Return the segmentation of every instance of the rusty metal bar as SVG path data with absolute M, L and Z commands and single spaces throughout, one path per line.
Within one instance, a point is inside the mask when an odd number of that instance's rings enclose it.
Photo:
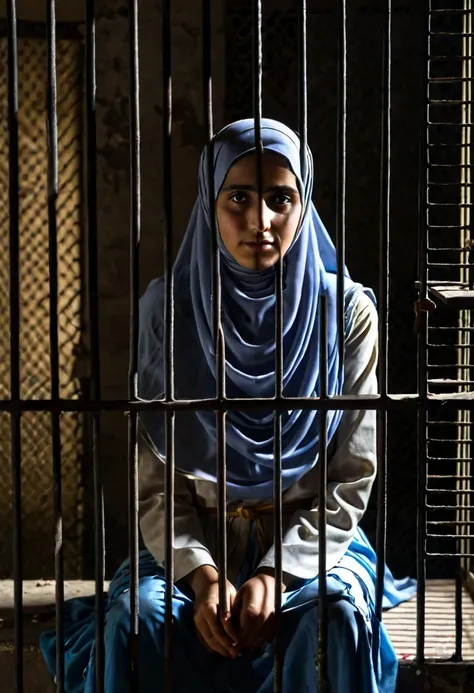
M 129 106 L 130 118 L 130 248 L 130 348 L 128 382 L 128 390 L 129 398 L 137 399 L 138 344 L 139 324 L 139 252 L 141 228 L 141 180 L 140 157 L 140 106 L 139 61 L 138 8 L 138 0 L 129 0 L 129 30 L 130 84 Z M 138 412 L 130 412 L 128 420 L 128 494 L 129 514 L 128 518 L 129 540 L 130 584 L 130 618 L 129 649 L 131 676 L 131 693 L 138 693 L 139 687 L 138 663 L 139 657 L 139 565 L 138 561 L 139 547 L 138 512 Z
M 100 413 L 103 409 L 101 398 L 98 269 L 97 180 L 96 141 L 96 15 L 95 0 L 86 0 L 85 34 L 86 88 L 86 142 L 87 206 L 86 216 L 87 226 L 87 243 L 88 265 L 87 270 L 88 308 L 90 332 L 91 372 L 91 386 L 89 408 L 83 409 L 90 412 L 91 445 L 94 485 L 94 527 L 95 563 L 95 681 L 96 693 L 104 693 L 105 656 L 104 647 L 104 622 L 105 618 L 104 597 L 105 555 L 105 527 L 103 489 L 100 458 Z
M 165 277 L 165 329 L 164 333 L 165 401 L 167 403 L 165 429 L 165 592 L 165 662 L 164 681 L 166 693 L 173 691 L 172 668 L 172 656 L 173 648 L 172 635 L 173 623 L 172 608 L 174 577 L 174 499 L 175 477 L 175 415 L 174 392 L 174 294 L 173 259 L 172 171 L 172 109 L 173 105 L 172 90 L 172 49 L 171 0 L 163 0 L 162 11 L 162 100 L 163 179 L 164 239 Z
M 379 253 L 379 390 L 382 396 L 386 396 L 388 392 L 388 352 L 389 306 L 390 242 L 391 164 L 391 82 L 392 72 L 391 68 L 392 46 L 392 0 L 385 0 L 383 14 L 382 96 L 381 151 Z M 376 599 L 375 610 L 378 621 L 382 621 L 382 609 L 386 556 L 387 510 L 387 412 L 381 409 L 377 414 L 377 511 L 376 544 L 377 563 L 376 578 Z
M 385 409 L 389 412 L 416 411 L 420 405 L 421 399 L 418 393 L 405 393 L 398 395 L 391 394 L 386 397 L 375 395 L 361 395 L 357 396 L 345 395 L 330 397 L 323 401 L 319 398 L 294 397 L 253 399 L 247 398 L 234 398 L 223 401 L 212 398 L 167 401 L 155 400 L 148 402 L 117 399 L 91 401 L 60 399 L 56 403 L 46 399 L 25 400 L 0 400 L 0 411 L 12 414 L 28 412 L 49 412 L 53 411 L 70 412 L 116 412 L 149 411 L 261 411 L 271 409 L 285 411 L 290 409 L 313 410 L 339 410 L 344 411 L 364 409 L 374 411 Z M 474 407 L 474 398 L 459 396 L 455 393 L 445 393 L 437 394 L 429 393 L 423 403 L 427 411 L 442 411 L 446 414 L 458 411 L 460 407 L 472 411 Z M 430 426 L 435 422 L 427 422 Z
M 426 537 L 427 529 L 426 484 L 427 466 L 426 462 L 427 446 L 427 404 L 428 400 L 427 355 L 428 311 L 421 311 L 418 329 L 417 354 L 419 404 L 417 418 L 418 437 L 417 444 L 418 506 L 417 513 L 417 613 L 416 660 L 420 663 L 424 662 L 425 656 L 426 577 Z M 428 270 L 427 265 L 428 229 L 427 188 L 428 180 L 427 141 L 428 119 L 428 56 L 429 50 L 428 41 L 430 1 L 425 0 L 420 8 L 420 31 L 421 91 L 419 129 L 418 221 L 418 301 L 425 301 L 428 295 Z
M 298 0 L 298 48 L 299 68 L 298 83 L 299 111 L 298 116 L 300 143 L 300 162 L 302 180 L 305 181 L 307 172 L 307 158 L 306 154 L 307 144 L 308 108 L 307 86 L 308 82 L 307 77 L 307 4 L 306 0 Z
M 11 414 L 11 468 L 12 490 L 13 542 L 14 606 L 15 681 L 17 693 L 24 693 L 23 657 L 23 566 L 22 543 L 22 494 L 21 471 L 21 427 L 20 352 L 20 284 L 19 261 L 19 133 L 18 110 L 19 106 L 18 89 L 18 45 L 16 0 L 7 0 L 7 14 L 8 90 L 9 172 L 9 235 L 10 267 L 9 292 L 10 298 L 10 378 L 11 400 L 15 407 Z
M 59 380 L 58 303 L 59 290 L 58 283 L 57 201 L 59 189 L 58 170 L 57 80 L 56 60 L 57 56 L 56 15 L 56 0 L 47 0 L 47 51 L 48 73 L 47 98 L 47 138 L 48 184 L 47 191 L 49 258 L 49 331 L 51 400 L 58 400 L 60 395 Z M 58 693 L 63 693 L 65 681 L 64 644 L 64 620 L 63 616 L 64 598 L 64 562 L 62 500 L 62 470 L 61 457 L 60 412 L 54 410 L 51 414 L 52 436 L 53 486 L 55 528 L 54 533 L 56 624 L 56 685 Z
M 208 208 L 212 243 L 212 260 L 213 276 L 212 291 L 213 327 L 215 362 L 216 396 L 219 401 L 225 401 L 225 344 L 221 321 L 221 289 L 220 256 L 218 245 L 219 232 L 217 224 L 215 203 L 214 166 L 213 120 L 212 61 L 212 0 L 203 0 L 202 6 L 203 40 L 203 111 L 207 145 Z M 217 490 L 217 558 L 219 589 L 219 603 L 224 606 L 227 602 L 226 585 L 227 573 L 226 472 L 226 411 L 216 412 L 216 468 Z
M 326 525 L 327 519 L 327 479 L 328 457 L 327 422 L 327 411 L 321 411 L 319 416 L 320 428 L 319 457 L 318 461 L 319 473 L 319 509 L 318 524 L 319 540 L 318 573 L 319 577 L 318 642 L 317 664 L 318 668 L 318 689 L 320 693 L 329 693 L 327 650 L 328 625 L 327 584 L 327 529 Z M 320 397 L 324 400 L 328 395 L 328 346 L 327 342 L 328 328 L 328 315 L 327 298 L 324 294 L 320 297 L 320 323 L 319 328 L 320 360 Z
M 337 173 L 336 188 L 337 192 L 336 205 L 336 248 L 337 270 L 337 324 L 338 346 L 341 368 L 344 368 L 345 318 L 344 287 L 345 279 L 345 250 L 346 228 L 346 193 L 347 171 L 347 0 L 338 0 L 339 12 L 338 76 L 337 157 Z

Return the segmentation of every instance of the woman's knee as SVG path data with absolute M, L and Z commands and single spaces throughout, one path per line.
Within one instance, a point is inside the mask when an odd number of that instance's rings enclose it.
M 328 607 L 328 623 L 334 622 L 340 624 L 353 624 L 355 621 L 355 617 L 356 609 L 347 599 L 340 599 L 333 602 L 329 602 Z
M 139 586 L 139 615 L 140 627 L 145 627 L 153 619 L 155 627 L 163 621 L 164 613 L 164 606 L 162 595 L 158 592 L 146 588 L 144 584 Z M 119 595 L 115 597 L 113 601 L 109 606 L 106 619 L 106 627 L 118 627 L 128 631 L 130 627 L 130 617 L 131 609 L 130 592 L 127 588 Z
M 358 633 L 357 610 L 349 601 L 342 599 L 328 605 L 328 635 L 340 642 L 343 638 L 347 646 L 357 647 Z

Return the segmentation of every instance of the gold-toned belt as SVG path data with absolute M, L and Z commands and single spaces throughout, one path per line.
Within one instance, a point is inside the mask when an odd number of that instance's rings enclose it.
M 265 535 L 261 519 L 261 515 L 268 515 L 273 513 L 274 508 L 273 503 L 259 506 L 246 507 L 239 505 L 235 511 L 226 511 L 226 518 L 241 518 L 245 520 L 252 521 L 255 523 L 257 532 L 257 537 L 260 547 L 264 553 L 265 549 Z
M 241 504 L 234 510 L 226 511 L 226 519 L 240 518 L 249 521 L 254 522 L 257 530 L 257 538 L 263 553 L 267 550 L 266 546 L 265 535 L 262 522 L 262 516 L 271 515 L 275 509 L 272 503 L 268 504 L 251 506 L 244 506 Z M 282 513 L 294 512 L 305 507 L 305 501 L 300 501 L 302 502 L 283 505 Z M 216 514 L 217 508 L 202 508 L 199 510 L 205 514 L 209 513 Z

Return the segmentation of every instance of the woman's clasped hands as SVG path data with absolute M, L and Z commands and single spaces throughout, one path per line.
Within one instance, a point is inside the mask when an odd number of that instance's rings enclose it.
M 204 566 L 195 570 L 190 582 L 195 594 L 194 605 L 194 620 L 199 638 L 208 650 L 233 659 L 242 653 L 265 647 L 274 638 L 275 618 L 275 579 L 268 570 L 259 572 L 242 585 L 238 592 L 228 580 L 226 584 L 226 603 L 224 609 L 220 609 L 218 574 L 213 566 Z M 282 592 L 286 588 L 282 584 Z

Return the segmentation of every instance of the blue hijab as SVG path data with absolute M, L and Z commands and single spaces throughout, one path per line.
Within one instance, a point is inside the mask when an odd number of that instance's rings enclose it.
M 283 156 L 297 180 L 303 206 L 303 215 L 299 230 L 284 258 L 283 325 L 284 395 L 291 397 L 315 397 L 319 391 L 319 297 L 325 292 L 328 300 L 328 391 L 331 396 L 342 394 L 343 374 L 338 353 L 336 310 L 336 255 L 334 246 L 311 200 L 313 183 L 313 164 L 310 149 L 306 151 L 306 174 L 303 180 L 300 165 L 300 142 L 296 133 L 275 120 L 262 119 L 263 150 Z M 216 395 L 215 360 L 212 321 L 212 263 L 207 154 L 206 149 L 201 158 L 199 172 L 199 194 L 174 267 L 175 345 L 175 395 L 177 399 L 212 397 Z M 228 397 L 273 397 L 275 393 L 275 268 L 257 271 L 240 267 L 220 242 L 222 291 L 222 324 L 226 346 L 226 388 Z M 272 496 L 273 458 L 273 411 L 257 412 L 228 411 L 226 422 L 227 448 L 227 493 L 229 500 L 266 499 Z M 154 400 L 164 396 L 164 281 L 162 277 L 151 282 L 140 302 L 138 393 L 141 399 Z M 175 461 L 178 470 L 202 479 L 216 481 L 216 418 L 214 412 L 178 412 L 176 416 Z M 317 411 L 286 411 L 282 417 L 282 484 L 285 491 L 316 464 L 319 444 L 319 421 Z M 217 198 L 228 171 L 238 158 L 255 151 L 254 120 L 245 119 L 225 127 L 214 138 L 214 187 Z M 163 413 L 150 411 L 139 414 L 141 421 L 157 453 L 165 458 L 165 426 Z M 346 330 L 350 328 L 352 300 L 360 286 L 353 283 L 346 272 Z M 333 411 L 328 413 L 328 440 L 332 440 L 343 412 Z

